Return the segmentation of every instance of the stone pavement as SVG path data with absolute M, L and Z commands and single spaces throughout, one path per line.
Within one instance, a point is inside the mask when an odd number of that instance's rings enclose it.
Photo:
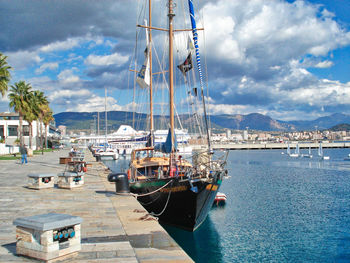
M 187 255 L 157 222 L 154 218 L 147 216 L 146 212 L 133 196 L 120 196 L 115 194 L 115 185 L 108 182 L 106 178 L 110 171 L 101 163 L 95 161 L 90 152 L 85 149 L 86 161 L 92 164 L 85 176 L 85 183 L 83 187 L 71 190 L 55 188 L 39 190 L 35 190 L 27 188 L 28 181 L 27 174 L 32 173 L 52 173 L 56 174 L 65 170 L 66 166 L 59 163 L 59 157 L 68 157 L 68 150 L 62 150 L 28 158 L 29 164 L 21 165 L 19 161 L 0 161 L 0 262 L 37 262 L 36 260 L 16 255 L 16 230 L 12 223 L 16 218 L 47 213 L 62 213 L 83 217 L 83 222 L 81 226 L 82 249 L 78 255 L 58 262 L 99 262 L 103 263 L 112 262 L 192 262 L 191 258 Z

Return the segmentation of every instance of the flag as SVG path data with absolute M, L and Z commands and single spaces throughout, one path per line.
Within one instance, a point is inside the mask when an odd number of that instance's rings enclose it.
M 192 56 L 190 51 L 186 59 L 182 64 L 177 66 L 184 75 L 186 75 L 184 74 L 193 68 L 192 61 Z
M 188 34 L 188 40 L 187 49 L 191 52 L 195 51 L 195 48 L 192 41 L 190 36 Z

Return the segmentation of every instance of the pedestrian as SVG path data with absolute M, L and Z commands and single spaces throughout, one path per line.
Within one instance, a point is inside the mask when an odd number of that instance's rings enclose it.
M 27 154 L 28 152 L 25 144 L 22 144 L 24 145 L 20 147 L 20 151 L 22 159 L 21 162 L 21 164 L 25 164 L 23 163 L 27 164 L 28 163 L 27 158 Z

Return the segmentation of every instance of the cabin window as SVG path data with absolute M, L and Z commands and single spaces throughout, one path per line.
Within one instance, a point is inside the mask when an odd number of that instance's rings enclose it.
M 17 136 L 17 132 L 18 126 L 16 125 L 9 125 L 8 128 L 8 136 Z

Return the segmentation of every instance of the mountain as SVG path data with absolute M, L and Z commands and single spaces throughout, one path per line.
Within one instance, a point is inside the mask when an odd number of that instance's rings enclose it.
M 226 128 L 231 129 L 246 130 L 244 129 L 267 131 L 286 131 L 319 130 L 328 129 L 336 125 L 344 123 L 350 123 L 350 115 L 336 113 L 329 116 L 322 117 L 315 120 L 307 121 L 285 121 L 275 120 L 268 116 L 256 113 L 245 115 L 238 114 L 232 115 L 223 114 L 221 115 L 214 115 L 210 116 L 211 126 L 216 129 L 222 130 Z M 96 125 L 97 112 L 64 112 L 53 115 L 57 126 L 64 125 L 71 130 L 89 130 Z M 148 116 L 147 114 L 118 111 L 111 111 L 107 113 L 108 123 L 108 130 L 117 130 L 120 125 L 123 124 L 132 125 L 133 116 L 136 124 L 135 128 L 138 130 L 148 130 Z M 165 124 L 169 121 L 167 117 L 159 116 L 154 116 L 155 129 L 165 128 L 159 126 L 159 122 Z M 188 128 L 189 124 L 193 121 L 191 117 L 183 115 L 181 117 L 184 128 Z M 105 125 L 104 123 L 105 115 L 104 113 L 100 113 L 100 131 L 104 130 Z
M 329 116 L 321 117 L 317 119 L 309 121 L 293 121 L 287 122 L 293 125 L 299 130 L 314 130 L 316 129 L 321 130 L 328 129 L 336 125 L 343 123 L 350 123 L 350 115 L 347 115 L 339 113 L 336 113 Z
M 350 131 L 350 124 L 349 124 L 341 123 L 343 124 L 339 124 L 330 128 L 329 130 L 334 131 Z
M 238 114 L 234 115 L 215 115 L 211 116 L 211 122 L 217 124 L 217 125 L 225 128 L 243 130 L 247 128 L 250 129 L 268 131 L 280 131 L 295 130 L 295 126 L 285 122 L 275 120 L 268 116 L 256 113 L 245 115 Z

